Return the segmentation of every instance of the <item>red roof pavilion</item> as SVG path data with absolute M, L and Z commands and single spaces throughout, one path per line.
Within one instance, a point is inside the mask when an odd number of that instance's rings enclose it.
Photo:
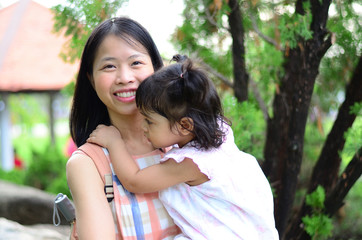
M 73 79 L 78 69 L 78 63 L 72 64 L 66 63 L 59 57 L 63 44 L 68 40 L 61 34 L 57 34 L 53 33 L 53 14 L 51 10 L 33 1 L 27 0 L 22 0 L 0 10 L 0 92 L 45 91 L 60 90 Z
M 78 69 L 79 63 L 70 64 L 63 61 L 59 56 L 64 44 L 68 40 L 61 34 L 53 34 L 54 16 L 51 10 L 37 3 L 30 0 L 21 0 L 13 4 L 0 10 L 0 138 L 1 167 L 5 170 L 11 170 L 14 166 L 14 157 L 13 148 L 11 142 L 11 135 L 10 110 L 7 103 L 8 94 L 27 92 L 25 93 L 39 92 L 49 93 L 50 98 L 49 106 L 50 124 L 50 133 L 53 144 L 55 142 L 54 129 L 54 119 L 52 105 L 54 94 L 60 90 L 74 79 Z

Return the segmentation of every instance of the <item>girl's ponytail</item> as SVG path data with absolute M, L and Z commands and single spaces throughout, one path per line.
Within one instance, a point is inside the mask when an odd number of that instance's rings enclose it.
M 183 97 L 185 98 L 189 98 L 194 96 L 193 91 L 195 91 L 195 83 L 197 86 L 197 80 L 193 79 L 189 79 L 195 69 L 194 70 L 193 62 L 185 55 L 184 55 L 177 54 L 172 57 L 171 61 L 175 61 L 179 64 L 180 68 L 180 72 L 178 77 L 182 80 L 183 92 Z
M 174 61 L 178 63 L 181 63 L 188 59 L 190 59 L 185 55 L 183 55 L 177 54 L 173 56 L 171 60 L 172 61 Z
M 177 54 L 172 57 L 171 61 L 176 61 L 178 63 L 182 64 L 181 66 L 181 70 L 180 77 L 183 78 L 184 78 L 186 73 L 187 75 L 189 71 L 192 70 L 193 66 L 192 61 L 185 55 L 184 55 Z

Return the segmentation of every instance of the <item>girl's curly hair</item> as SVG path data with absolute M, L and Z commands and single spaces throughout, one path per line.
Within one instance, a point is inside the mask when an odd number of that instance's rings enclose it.
M 166 67 L 162 68 L 143 81 L 138 88 L 136 95 L 136 102 L 137 106 L 144 115 L 154 112 L 161 115 L 169 120 L 171 127 L 175 122 L 179 122 L 182 118 L 187 117 L 193 119 L 193 129 L 189 131 L 195 136 L 191 144 L 199 149 L 218 148 L 223 142 L 225 134 L 223 130 L 223 124 L 231 124 L 229 120 L 224 117 L 221 102 L 213 83 L 202 69 L 195 67 L 191 59 L 181 55 L 176 55 L 171 59 L 177 62 Z

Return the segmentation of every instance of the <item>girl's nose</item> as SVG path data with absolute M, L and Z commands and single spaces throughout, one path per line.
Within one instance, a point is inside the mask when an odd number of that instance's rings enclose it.
M 142 124 L 142 129 L 144 132 L 148 132 L 148 130 L 146 120 L 144 120 Z

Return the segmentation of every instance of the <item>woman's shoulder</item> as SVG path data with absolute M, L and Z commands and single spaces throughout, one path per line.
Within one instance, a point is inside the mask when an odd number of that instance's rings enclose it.
M 66 169 L 67 177 L 70 178 L 77 178 L 75 179 L 87 178 L 92 175 L 91 173 L 98 170 L 96 168 L 91 158 L 87 155 L 80 151 L 78 152 L 74 152 L 70 158 L 68 160 L 66 164 Z
M 104 154 L 102 149 L 98 146 L 91 146 L 95 144 L 90 144 L 86 143 L 78 148 L 79 149 L 75 150 L 67 162 L 66 167 L 67 174 L 73 175 L 72 174 L 74 171 L 74 175 L 81 174 L 79 175 L 85 174 L 87 175 L 91 173 L 97 173 L 98 176 L 98 173 L 97 167 L 94 159 L 91 157 L 95 158 L 95 156 L 103 157 L 102 155 Z
M 89 163 L 91 159 L 85 152 L 80 149 L 80 147 L 76 149 L 69 158 L 66 165 L 67 169 L 68 167 L 72 167 L 73 168 L 79 166 L 77 165 L 89 164 Z M 81 147 L 84 146 L 83 144 Z
M 68 160 L 66 166 L 66 170 L 67 180 L 68 184 L 72 191 L 77 193 L 84 192 L 94 192 L 89 188 L 94 188 L 99 185 L 103 192 L 104 183 L 102 179 L 99 174 L 96 166 L 91 158 L 87 155 L 77 150 L 72 155 Z
M 77 168 L 81 166 L 90 164 L 92 161 L 92 159 L 87 155 L 83 152 L 79 150 L 75 150 L 68 160 L 66 165 L 67 169 L 70 168 Z

